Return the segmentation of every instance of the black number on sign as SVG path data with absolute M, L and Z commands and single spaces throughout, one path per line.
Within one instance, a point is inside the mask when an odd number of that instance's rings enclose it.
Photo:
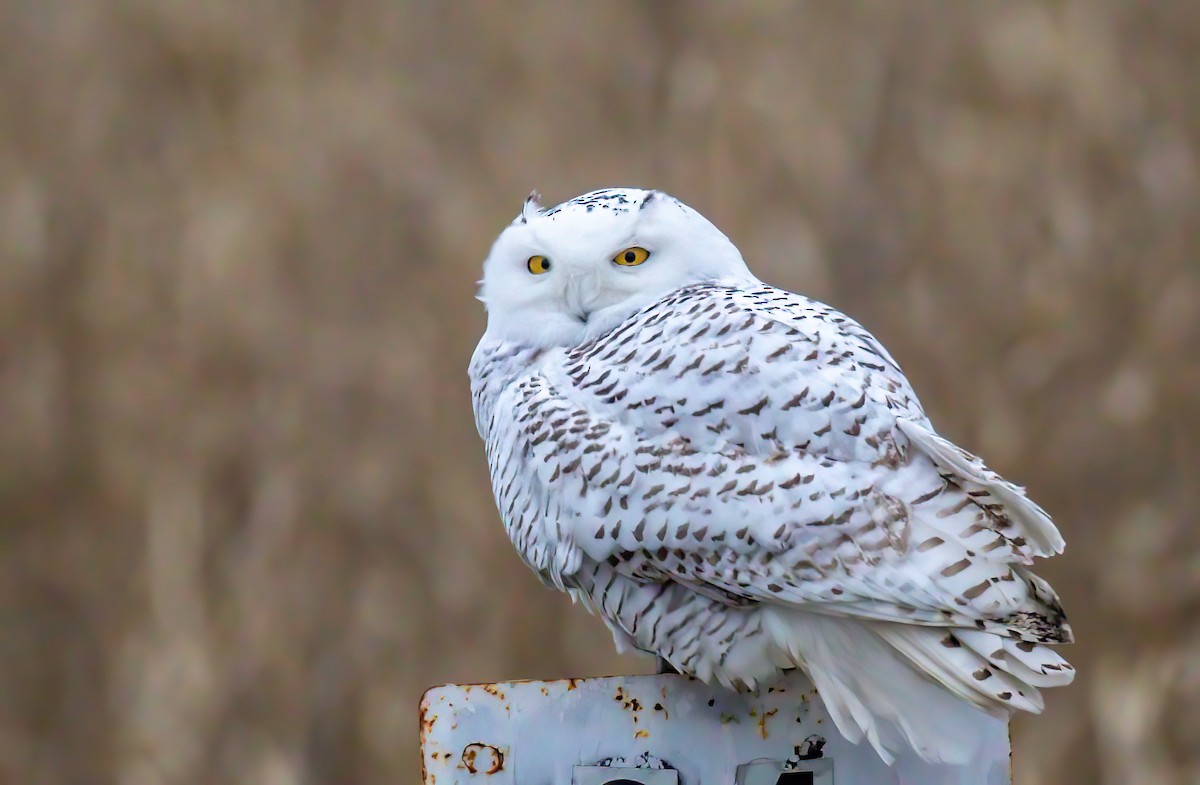
M 814 785 L 814 773 L 810 771 L 788 771 L 781 774 L 776 782 L 776 785 Z

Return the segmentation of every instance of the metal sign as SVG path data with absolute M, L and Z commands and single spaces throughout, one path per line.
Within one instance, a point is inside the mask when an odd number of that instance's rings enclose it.
M 428 691 L 421 701 L 421 739 L 425 785 L 873 785 L 1010 785 L 1008 724 L 981 714 L 979 720 L 980 754 L 966 766 L 949 767 L 927 763 L 912 753 L 902 754 L 888 767 L 868 744 L 854 745 L 838 734 L 813 686 L 800 671 L 792 671 L 782 683 L 754 694 L 734 693 L 677 674 L 437 687 Z

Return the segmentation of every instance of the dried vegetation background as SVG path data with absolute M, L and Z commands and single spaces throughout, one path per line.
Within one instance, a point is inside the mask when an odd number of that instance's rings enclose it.
M 618 659 L 601 625 L 537 582 L 519 563 L 498 522 L 469 408 L 465 367 L 484 320 L 472 286 L 491 240 L 535 185 L 553 202 L 602 185 L 645 184 L 671 191 L 709 215 L 738 242 L 762 278 L 840 305 L 877 333 L 903 363 L 939 428 L 1033 492 L 1059 520 L 1071 547 L 1042 570 L 1061 589 L 1077 630 L 1077 685 L 1050 694 L 1045 715 L 1015 723 L 1019 783 L 1177 784 L 1200 782 L 1200 551 L 1196 518 L 1200 465 L 1200 3 L 485 3 L 0 0 L 0 782 L 51 783 L 415 783 L 418 694 L 432 683 L 650 670 L 648 659 Z

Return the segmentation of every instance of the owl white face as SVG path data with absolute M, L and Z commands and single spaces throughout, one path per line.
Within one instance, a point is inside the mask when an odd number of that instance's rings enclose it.
M 627 188 L 598 190 L 544 210 L 531 194 L 518 218 L 501 233 L 486 259 L 480 297 L 488 309 L 488 336 L 538 346 L 573 346 L 613 328 L 629 315 L 683 285 L 709 280 L 754 281 L 736 247 L 707 219 L 674 198 L 657 191 Z

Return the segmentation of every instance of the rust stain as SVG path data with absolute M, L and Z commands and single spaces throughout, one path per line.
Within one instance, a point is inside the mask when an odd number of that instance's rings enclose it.
M 485 692 L 501 700 L 505 700 L 505 694 L 494 684 L 486 684 L 481 686 Z
M 422 698 L 419 704 L 420 745 L 423 750 L 427 742 L 427 737 L 437 719 L 437 715 L 429 715 L 430 706 L 428 692 Z M 422 782 L 426 785 L 435 785 L 436 777 L 427 770 L 424 756 L 421 756 L 421 764 Z
M 568 691 L 575 690 L 578 685 L 578 680 L 575 678 L 568 678 L 567 681 L 567 687 Z
M 470 774 L 481 773 L 487 775 L 495 774 L 504 768 L 505 753 L 495 746 L 479 742 L 473 742 L 465 746 L 461 754 L 462 764 Z
M 614 700 L 623 704 L 623 708 L 634 713 L 640 712 L 644 707 L 638 698 L 633 697 L 626 693 L 622 686 L 618 686 L 614 695 Z
M 544 686 L 540 688 L 540 691 L 543 696 L 549 696 L 549 691 L 547 687 Z
M 650 734 L 649 734 L 648 730 L 644 729 L 640 729 L 634 733 L 635 738 L 648 738 Z
M 779 711 L 775 708 L 763 713 L 759 719 L 757 724 L 761 738 L 765 740 L 768 738 L 768 733 L 766 725 L 768 719 L 773 716 Z

